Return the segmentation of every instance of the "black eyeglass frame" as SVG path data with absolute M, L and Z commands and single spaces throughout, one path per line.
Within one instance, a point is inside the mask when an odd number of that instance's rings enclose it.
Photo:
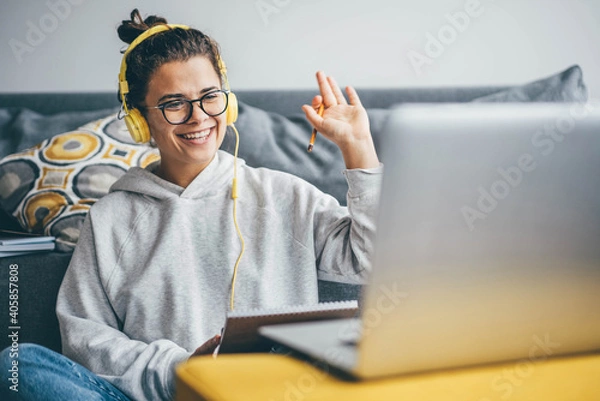
M 157 106 L 149 106 L 144 108 L 149 109 L 160 109 L 162 113 L 164 118 L 169 124 L 174 125 L 181 125 L 187 123 L 191 117 L 193 113 L 193 103 L 198 102 L 199 106 L 203 112 L 209 116 L 214 117 L 218 116 L 224 113 L 227 109 L 229 100 L 229 96 L 230 90 L 220 89 L 208 92 L 201 97 L 197 99 L 191 100 L 184 98 L 180 98 L 167 101 Z M 170 121 L 167 117 L 165 112 L 165 108 L 169 103 L 174 102 L 181 102 L 181 101 L 189 103 L 189 109 L 188 114 L 185 119 L 179 122 L 174 123 Z M 214 114 L 209 113 L 204 109 L 203 100 L 208 96 L 213 95 L 216 93 L 225 93 L 225 105 L 222 111 L 218 113 Z

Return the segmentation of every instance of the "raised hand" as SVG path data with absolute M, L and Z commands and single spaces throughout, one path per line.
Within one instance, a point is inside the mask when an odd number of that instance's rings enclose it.
M 379 161 L 374 146 L 370 130 L 367 112 L 361 103 L 358 95 L 353 87 L 346 87 L 349 104 L 333 77 L 326 76 L 324 72 L 319 71 L 316 75 L 321 94 L 314 97 L 311 106 L 307 105 L 301 106 L 308 120 L 318 131 L 337 145 L 341 149 L 347 169 L 360 168 L 373 168 L 379 166 Z M 316 111 L 321 103 L 325 106 L 322 118 Z

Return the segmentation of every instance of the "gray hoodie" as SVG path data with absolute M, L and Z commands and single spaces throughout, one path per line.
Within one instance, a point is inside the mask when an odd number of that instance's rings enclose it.
M 186 189 L 155 176 L 156 163 L 146 169 L 132 168 L 112 186 L 111 193 L 101 199 L 91 208 L 59 293 L 57 305 L 64 354 L 112 383 L 134 400 L 173 399 L 176 366 L 187 359 L 196 348 L 221 331 L 228 310 L 232 273 L 240 248 L 232 217 L 231 185 L 233 174 L 233 156 L 219 150 L 216 157 Z M 237 218 L 247 247 L 239 268 L 235 291 L 235 310 L 318 303 L 317 279 L 353 283 L 363 283 L 370 269 L 382 168 L 344 171 L 349 187 L 347 208 L 305 181 L 286 173 L 260 168 L 251 168 L 239 159 Z

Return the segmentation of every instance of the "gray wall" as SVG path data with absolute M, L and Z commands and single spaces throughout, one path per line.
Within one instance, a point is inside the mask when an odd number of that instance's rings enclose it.
M 173 0 L 169 1 L 65 0 L 2 0 L 0 7 L 0 92 L 71 91 L 115 91 L 122 44 L 116 34 L 116 28 L 135 6 L 143 13 L 164 15 L 170 22 L 191 25 L 212 35 L 221 45 L 233 89 L 268 88 L 314 88 L 314 71 L 320 68 L 335 76 L 342 85 L 349 84 L 359 87 L 384 87 L 473 85 L 521 83 L 551 74 L 573 64 L 580 64 L 592 95 L 600 93 L 600 53 L 597 42 L 600 37 L 600 0 L 379 0 L 359 1 L 337 0 Z M 454 16 L 454 29 L 448 15 Z M 469 21 L 461 17 L 470 14 Z

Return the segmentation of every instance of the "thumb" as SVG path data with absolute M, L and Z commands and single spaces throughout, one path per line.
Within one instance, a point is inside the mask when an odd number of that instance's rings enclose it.
M 322 104 L 323 100 L 322 96 L 320 95 L 315 95 L 312 101 L 312 105 L 313 109 L 317 110 L 320 105 Z
M 307 105 L 303 105 L 302 108 L 308 120 L 311 124 L 314 127 L 319 131 L 322 126 L 324 119 L 317 112 L 313 107 Z

